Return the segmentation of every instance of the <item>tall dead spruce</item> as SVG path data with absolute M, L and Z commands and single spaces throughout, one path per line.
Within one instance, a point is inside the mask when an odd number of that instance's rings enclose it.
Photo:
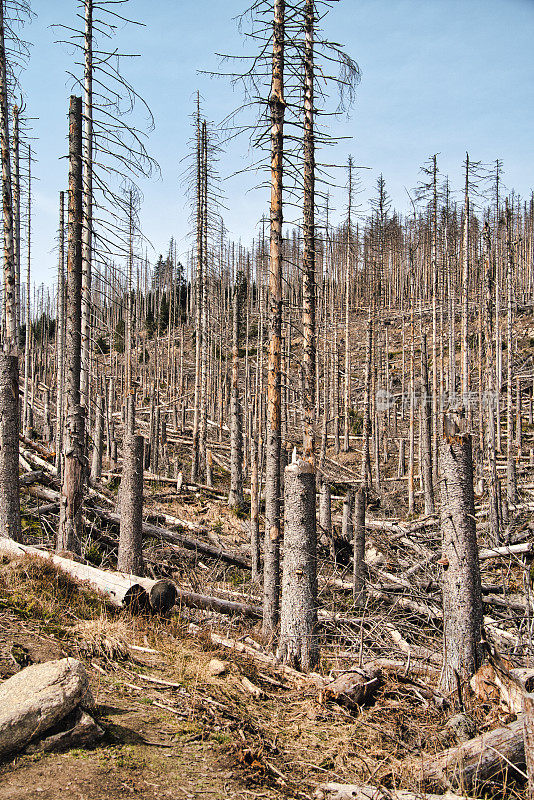
M 0 0 L 0 143 L 2 166 L 2 190 L 4 257 L 4 340 L 0 355 L 0 529 L 10 538 L 19 540 L 21 536 L 18 439 L 19 435 L 19 380 L 16 279 L 13 222 L 13 207 L 11 173 L 7 73 L 4 19 L 4 1 Z
M 284 126 L 285 100 L 284 93 L 285 0 L 274 0 L 272 80 L 269 102 L 271 118 L 271 187 L 270 220 L 269 296 L 269 318 L 267 431 L 266 452 L 264 569 L 263 612 L 263 629 L 266 634 L 274 634 L 278 623 L 280 587 L 280 469 L 281 447 L 281 338 L 282 316 L 282 231 L 283 215 L 282 204 L 283 182 Z
M 314 430 L 316 374 L 315 314 L 315 162 L 314 119 L 314 37 L 315 7 L 314 0 L 306 0 L 304 12 L 304 178 L 303 222 L 304 234 L 303 269 L 303 312 L 302 316 L 304 347 L 304 391 L 303 414 L 304 421 L 303 460 L 289 466 L 285 469 L 284 486 L 285 517 L 284 522 L 284 558 L 281 614 L 280 653 L 283 659 L 306 671 L 315 667 L 319 656 L 317 635 L 316 516 L 315 434 Z
M 80 97 L 71 96 L 69 111 L 69 173 L 67 283 L 66 306 L 66 417 L 64 437 L 60 519 L 56 549 L 81 553 L 83 491 L 86 463 L 84 413 L 80 402 L 81 342 L 82 240 L 82 102 Z

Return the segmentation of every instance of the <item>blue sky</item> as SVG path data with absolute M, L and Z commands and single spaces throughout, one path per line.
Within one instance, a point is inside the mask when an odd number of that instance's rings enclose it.
M 409 209 L 406 191 L 419 181 L 419 166 L 436 151 L 441 171 L 450 175 L 454 188 L 461 189 L 461 165 L 467 149 L 473 159 L 489 162 L 501 157 L 504 163 L 506 186 L 527 197 L 533 185 L 534 75 L 532 36 L 534 32 L 534 0 L 339 0 L 323 24 L 330 39 L 340 42 L 361 66 L 362 78 L 350 119 L 333 122 L 333 133 L 346 137 L 328 157 L 342 164 L 352 152 L 356 164 L 370 167 L 362 173 L 362 206 L 366 207 L 378 174 L 382 172 L 394 204 L 401 212 Z M 157 125 L 149 140 L 150 153 L 160 162 L 163 178 L 142 184 L 145 199 L 141 211 L 142 225 L 157 253 L 166 251 L 171 235 L 177 239 L 179 253 L 188 250 L 189 213 L 180 177 L 191 131 L 190 120 L 195 91 L 200 88 L 207 118 L 218 122 L 241 101 L 226 80 L 214 80 L 196 71 L 218 68 L 217 52 L 244 52 L 234 17 L 245 9 L 248 0 L 131 0 L 121 11 L 144 23 L 147 27 L 126 27 L 117 33 L 117 48 L 141 55 L 127 65 L 126 74 L 151 107 Z M 54 41 L 60 36 L 51 24 L 76 25 L 76 0 L 33 0 L 36 17 L 24 34 L 33 44 L 31 59 L 22 80 L 29 117 L 33 117 L 36 155 L 33 218 L 33 274 L 36 282 L 53 283 L 56 267 L 54 240 L 57 227 L 58 192 L 66 185 L 67 109 L 71 85 L 65 71 L 73 68 L 73 54 Z M 268 197 L 265 190 L 251 190 L 258 179 L 251 175 L 224 181 L 226 224 L 231 235 L 247 244 L 257 232 L 256 223 L 267 209 Z M 221 175 L 231 175 L 252 159 L 246 140 L 232 145 L 220 161 Z M 333 202 L 342 210 L 340 195 Z

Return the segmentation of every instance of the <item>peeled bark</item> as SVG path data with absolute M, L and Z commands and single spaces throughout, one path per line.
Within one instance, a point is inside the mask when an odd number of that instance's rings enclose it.
M 477 670 L 482 662 L 481 632 L 483 615 L 480 571 L 475 521 L 471 436 L 467 434 L 447 436 L 440 446 L 441 502 L 441 521 L 443 569 L 444 647 L 444 682 L 451 689 L 455 684 L 455 673 L 462 679 L 469 679 Z
M 317 595 L 316 550 L 315 485 L 315 470 L 308 461 L 298 461 L 285 468 L 284 557 L 279 654 L 283 661 L 298 669 L 308 671 L 316 665 L 319 655 L 317 636 Z
M 144 437 L 129 434 L 124 440 L 124 455 L 120 497 L 121 501 L 120 534 L 117 564 L 119 570 L 137 575 L 142 575 L 144 571 L 142 549 L 143 521 L 142 517 L 143 503 L 143 467 Z

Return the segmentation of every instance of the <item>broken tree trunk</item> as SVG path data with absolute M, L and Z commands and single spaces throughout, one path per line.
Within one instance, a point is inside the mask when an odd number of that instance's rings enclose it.
M 82 515 L 84 476 L 86 465 L 85 452 L 85 417 L 80 401 L 81 345 L 81 278 L 82 266 L 81 249 L 82 227 L 82 105 L 80 97 L 71 96 L 69 118 L 69 187 L 66 322 L 66 417 L 64 435 L 60 519 L 57 541 L 57 550 L 70 550 L 80 555 L 83 524 Z
M 298 669 L 308 671 L 316 665 L 319 655 L 317 637 L 317 596 L 315 486 L 315 470 L 309 462 L 300 460 L 285 469 L 285 503 L 284 556 L 281 615 L 281 629 L 279 653 L 283 660 Z
M 469 434 L 457 434 L 444 437 L 439 453 L 441 481 L 441 527 L 442 537 L 444 644 L 444 684 L 450 689 L 455 686 L 456 678 L 469 679 L 477 670 L 482 662 L 481 630 L 483 613 L 480 574 L 475 521 L 471 438 Z
M 124 440 L 124 456 L 120 495 L 121 509 L 119 546 L 117 563 L 119 570 L 140 575 L 144 572 L 142 550 L 143 522 L 142 516 L 143 506 L 143 469 L 144 437 L 127 434 Z

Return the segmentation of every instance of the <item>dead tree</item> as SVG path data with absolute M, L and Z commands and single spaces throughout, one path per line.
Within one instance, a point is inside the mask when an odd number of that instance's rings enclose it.
M 286 512 L 286 524 L 284 534 L 284 570 L 281 618 L 281 652 L 284 660 L 301 664 L 304 671 L 313 668 L 318 660 L 318 647 L 316 625 L 317 601 L 316 551 L 317 547 L 316 526 L 315 431 L 316 350 L 315 319 L 315 151 L 314 128 L 314 44 L 315 9 L 314 0 L 306 0 L 304 11 L 304 30 L 305 34 L 304 57 L 304 178 L 303 218 L 304 236 L 303 269 L 303 311 L 302 316 L 304 348 L 304 415 L 303 457 L 308 466 L 306 471 L 300 469 L 299 474 L 284 472 L 293 478 L 294 486 L 285 484 L 285 507 L 294 502 L 289 493 L 294 490 L 300 497 L 302 520 L 300 525 L 298 553 L 290 553 L 288 548 L 297 548 L 294 532 L 288 530 L 288 519 L 295 528 L 298 524 L 290 511 Z M 295 557 L 294 569 L 286 568 L 285 561 Z M 292 639 L 291 644 L 284 645 L 284 633 Z M 287 600 L 283 593 L 290 595 Z
M 355 496 L 354 530 L 353 549 L 353 593 L 355 605 L 360 606 L 365 605 L 365 519 L 366 497 L 365 490 L 362 488 L 358 490 Z
M 64 411 L 65 335 L 65 299 L 64 238 L 65 229 L 64 220 L 64 192 L 60 192 L 59 203 L 59 240 L 57 294 L 56 339 L 57 366 L 56 371 L 56 426 L 55 443 L 56 453 L 55 464 L 58 477 L 61 480 L 61 456 L 63 441 Z
M 69 187 L 68 220 L 67 290 L 66 309 L 66 419 L 63 452 L 62 487 L 61 491 L 60 516 L 57 544 L 58 551 L 66 550 L 81 554 L 83 489 L 86 464 L 85 449 L 85 431 L 84 416 L 80 401 L 81 345 L 81 274 L 82 265 L 81 252 L 82 228 L 82 102 L 80 97 L 71 96 L 69 114 Z
M 269 334 L 268 367 L 267 437 L 266 446 L 265 491 L 264 590 L 263 595 L 263 631 L 268 634 L 273 634 L 278 624 L 280 584 L 280 479 L 281 435 L 281 337 L 282 315 L 282 234 L 283 212 L 282 206 L 285 102 L 284 95 L 285 0 L 274 0 L 272 71 L 272 81 L 269 102 L 271 118 L 271 188 L 270 221 L 269 304 L 268 315 Z
M 232 362 L 231 385 L 230 428 L 231 438 L 230 473 L 230 481 L 229 506 L 239 510 L 243 504 L 243 419 L 239 386 L 239 351 L 240 329 L 240 297 L 242 277 L 239 273 L 236 277 L 233 292 L 232 315 Z
M 4 339 L 0 356 L 0 527 L 8 537 L 18 541 L 21 536 L 18 443 L 20 422 L 19 417 L 19 375 L 17 331 L 15 257 L 13 231 L 13 212 L 8 105 L 8 91 L 4 17 L 4 0 L 0 0 L 0 145 L 2 165 L 2 189 L 4 256 Z M 28 336 L 28 320 L 26 330 Z
M 124 454 L 120 496 L 121 504 L 119 544 L 117 566 L 120 571 L 137 575 L 143 575 L 142 535 L 143 529 L 143 472 L 144 440 L 143 436 L 128 433 L 124 440 Z
M 282 592 L 280 643 L 278 653 L 281 658 L 296 668 L 308 671 L 316 665 L 319 656 L 317 634 L 316 530 L 315 507 L 315 470 L 308 461 L 300 460 L 285 468 L 284 543 L 284 558 Z
M 423 480 L 424 506 L 426 515 L 432 515 L 434 512 L 434 495 L 432 475 L 432 446 L 431 423 L 431 398 L 429 390 L 428 374 L 427 343 L 426 334 L 421 337 L 421 375 L 422 389 L 421 404 L 422 426 L 422 461 L 421 465 Z
M 439 453 L 441 482 L 441 520 L 443 576 L 442 581 L 444 625 L 444 684 L 451 689 L 455 686 L 455 675 L 461 680 L 469 679 L 477 670 L 482 662 L 481 631 L 483 610 L 482 606 L 481 583 L 475 521 L 471 435 L 452 432 L 454 423 L 446 418 L 448 429 L 441 444 Z

